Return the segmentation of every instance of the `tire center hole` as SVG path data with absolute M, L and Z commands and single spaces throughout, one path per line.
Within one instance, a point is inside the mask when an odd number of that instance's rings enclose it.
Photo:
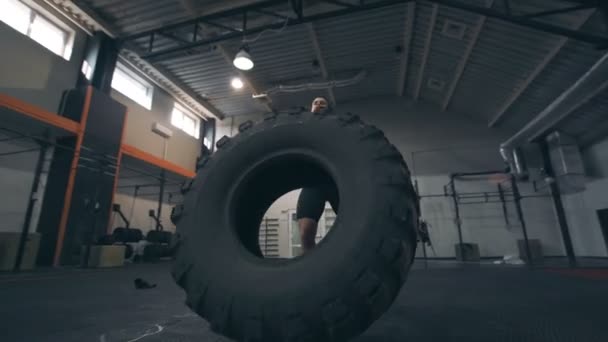
M 289 154 L 268 159 L 250 170 L 235 190 L 231 204 L 232 226 L 241 244 L 252 254 L 261 258 L 294 258 L 312 251 L 331 230 L 336 220 L 339 203 L 339 193 L 336 183 L 328 171 L 313 157 L 301 154 Z

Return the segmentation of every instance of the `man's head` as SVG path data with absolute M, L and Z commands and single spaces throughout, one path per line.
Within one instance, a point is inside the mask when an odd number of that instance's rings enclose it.
M 317 97 L 313 100 L 311 108 L 311 112 L 315 113 L 319 113 L 325 110 L 329 107 L 329 103 L 325 97 Z

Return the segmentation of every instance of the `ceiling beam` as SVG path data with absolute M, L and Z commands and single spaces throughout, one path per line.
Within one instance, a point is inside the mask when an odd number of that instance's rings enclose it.
M 325 81 L 329 80 L 329 75 L 322 52 L 316 31 L 313 22 L 306 25 L 312 42 L 317 61 L 318 61 L 322 76 Z M 337 103 L 333 87 L 327 88 L 329 99 L 334 107 Z
M 488 127 L 493 127 L 503 120 L 505 115 L 511 107 L 520 97 L 523 93 L 537 77 L 561 50 L 568 41 L 568 37 L 560 37 L 557 44 L 555 45 L 524 81 L 517 85 L 516 89 L 502 105 L 492 119 L 488 122 Z M 575 29 L 580 29 L 589 19 L 595 11 L 591 10 L 582 16 L 579 22 L 575 25 Z
M 313 13 L 304 12 L 302 17 L 296 17 L 290 16 L 289 20 L 283 20 L 282 22 L 266 23 L 261 23 L 258 25 L 248 25 L 245 32 L 231 32 L 204 39 L 197 40 L 190 43 L 164 49 L 145 54 L 142 58 L 157 60 L 166 59 L 176 55 L 182 54 L 186 51 L 199 46 L 214 44 L 227 40 L 241 38 L 244 34 L 245 36 L 256 34 L 272 29 L 277 30 L 289 26 L 301 25 L 301 24 L 333 18 L 396 5 L 415 0 L 379 0 L 379 1 L 359 3 L 353 7 L 341 8 L 333 10 L 323 10 Z M 160 31 L 168 31 L 182 29 L 187 29 L 193 25 L 208 20 L 233 17 L 250 12 L 258 12 L 269 7 L 275 7 L 278 5 L 284 4 L 284 0 L 266 0 L 258 3 L 227 11 L 199 17 L 181 22 L 152 29 L 121 37 L 121 41 L 128 41 L 149 36 Z
M 529 18 L 535 18 L 542 17 L 551 16 L 559 14 L 568 13 L 586 9 L 594 8 L 598 5 L 584 4 L 579 4 L 579 5 L 568 7 L 564 7 L 557 9 L 540 11 L 535 13 L 525 14 L 524 17 Z
M 537 141 L 553 130 L 571 116 L 571 114 L 594 98 L 598 96 L 608 88 L 608 80 L 605 76 L 608 72 L 608 53 L 606 53 L 576 81 L 567 89 L 558 96 L 544 109 L 534 117 L 527 122 L 528 123 L 500 146 L 506 149 L 510 149 L 526 143 Z
M 190 43 L 151 52 L 141 56 L 146 59 L 164 59 L 190 50 L 196 47 L 218 43 L 225 40 L 235 39 L 244 35 L 251 35 L 271 29 L 279 29 L 285 26 L 290 26 L 317 21 L 379 8 L 396 5 L 417 0 L 379 0 L 373 2 L 359 1 L 348 7 L 340 7 L 334 10 L 319 7 L 319 11 L 302 13 L 295 17 L 290 16 L 290 20 L 276 23 L 259 23 L 259 25 L 248 25 L 246 32 L 241 32 L 243 27 L 235 26 L 232 32 L 223 33 L 207 39 L 194 40 Z M 428 2 L 490 17 L 533 29 L 553 34 L 565 36 L 602 47 L 608 46 L 608 37 L 592 33 L 573 30 L 569 27 L 557 25 L 525 17 L 521 12 L 515 15 L 508 10 L 494 9 L 481 6 L 468 0 L 426 0 Z M 261 13 L 285 4 L 285 0 L 262 0 L 242 6 L 198 16 L 191 19 L 120 37 L 120 41 L 127 41 L 149 36 L 160 31 L 169 31 L 186 29 L 199 23 L 220 18 L 243 17 L 246 13 L 253 12 Z M 598 6 L 603 6 L 599 0 L 579 0 L 583 1 L 591 1 Z M 318 3 L 318 1 L 309 0 L 313 3 Z
M 219 44 L 218 43 L 217 47 L 220 52 L 225 60 L 231 68 L 233 68 L 245 85 L 255 94 L 260 94 L 261 92 L 260 88 L 252 81 L 249 78 L 244 72 L 233 67 L 233 59 L 234 53 L 229 52 L 223 45 Z M 264 104 L 269 111 L 274 113 L 275 111 L 271 104 L 272 100 L 270 95 L 265 96 L 266 101 L 262 100 Z
M 480 34 L 487 19 L 487 16 L 481 16 L 477 23 L 472 32 L 472 36 L 466 49 L 456 69 L 455 76 L 451 83 L 445 98 L 443 102 L 441 108 L 444 112 L 448 107 L 451 101 L 456 88 L 465 70 L 473 50 L 478 40 Z M 488 0 L 486 3 L 488 8 L 492 7 L 494 3 L 494 0 Z
M 429 27 L 425 41 L 424 50 L 422 60 L 422 65 L 421 65 L 415 90 L 414 95 L 414 99 L 418 100 L 421 90 L 422 84 L 424 79 L 424 75 L 426 67 L 428 61 L 428 57 L 431 47 L 432 38 L 438 13 L 439 5 L 433 3 L 432 8 L 431 18 L 429 22 Z
M 259 0 L 233 0 L 227 1 L 223 0 L 219 0 L 208 2 L 204 2 L 204 4 L 199 4 L 203 1 L 197 0 L 179 0 L 183 5 L 188 6 L 190 13 L 196 16 L 203 16 L 225 11 L 229 11 L 239 7 L 250 6 L 260 2 Z M 287 3 L 287 0 L 284 1 Z
M 402 54 L 400 70 L 397 87 L 397 95 L 401 97 L 404 96 L 406 86 L 410 52 L 411 50 L 411 44 L 413 33 L 415 21 L 416 11 L 416 2 L 409 2 L 406 7 L 406 16 L 404 36 L 402 50 Z
M 528 142 L 533 142 L 537 140 L 544 134 L 545 134 L 555 127 L 561 122 L 567 118 L 573 113 L 587 103 L 600 94 L 605 90 L 608 89 L 608 80 L 604 80 L 603 82 L 599 84 L 589 92 L 583 96 L 580 100 L 576 102 L 569 107 L 562 114 L 558 116 L 554 119 L 545 123 L 544 126 L 540 127 L 537 132 L 528 137 Z

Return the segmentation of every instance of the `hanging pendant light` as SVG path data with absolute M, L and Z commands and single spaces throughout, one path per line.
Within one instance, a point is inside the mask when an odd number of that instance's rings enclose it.
M 254 67 L 254 63 L 253 62 L 246 46 L 242 46 L 236 55 L 233 61 L 233 64 L 237 69 L 242 70 L 250 70 Z

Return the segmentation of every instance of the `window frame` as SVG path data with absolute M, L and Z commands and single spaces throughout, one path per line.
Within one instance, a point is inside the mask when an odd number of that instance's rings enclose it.
M 21 4 L 29 9 L 29 15 L 28 24 L 25 33 L 6 22 L 1 21 L 6 25 L 35 42 L 54 54 L 59 56 L 68 61 L 71 59 L 76 32 L 69 26 L 47 10 L 33 1 L 23 0 L 10 0 Z M 51 25 L 63 34 L 62 41 L 62 47 L 60 53 L 52 50 L 41 42 L 33 37 L 32 36 L 32 27 L 37 17 L 43 21 Z
M 200 137 L 201 124 L 202 119 L 197 115 L 188 110 L 177 102 L 174 102 L 174 105 L 170 115 L 171 115 L 170 122 L 172 126 L 177 128 L 181 131 L 190 136 L 198 140 Z M 194 134 L 190 134 L 189 132 L 184 129 L 183 124 L 183 116 L 193 120 L 194 122 Z M 174 116 L 176 111 L 180 113 L 182 118 L 179 120 L 182 124 L 176 124 Z
M 134 102 L 147 109 L 147 110 L 151 110 L 154 93 L 154 86 L 128 67 L 120 62 L 117 62 L 113 73 L 111 88 Z M 140 99 L 138 98 L 134 98 L 133 94 L 128 94 L 125 91 L 118 89 L 114 82 L 117 72 L 124 74 L 125 78 L 134 83 L 137 83 L 147 90 L 144 98 Z

